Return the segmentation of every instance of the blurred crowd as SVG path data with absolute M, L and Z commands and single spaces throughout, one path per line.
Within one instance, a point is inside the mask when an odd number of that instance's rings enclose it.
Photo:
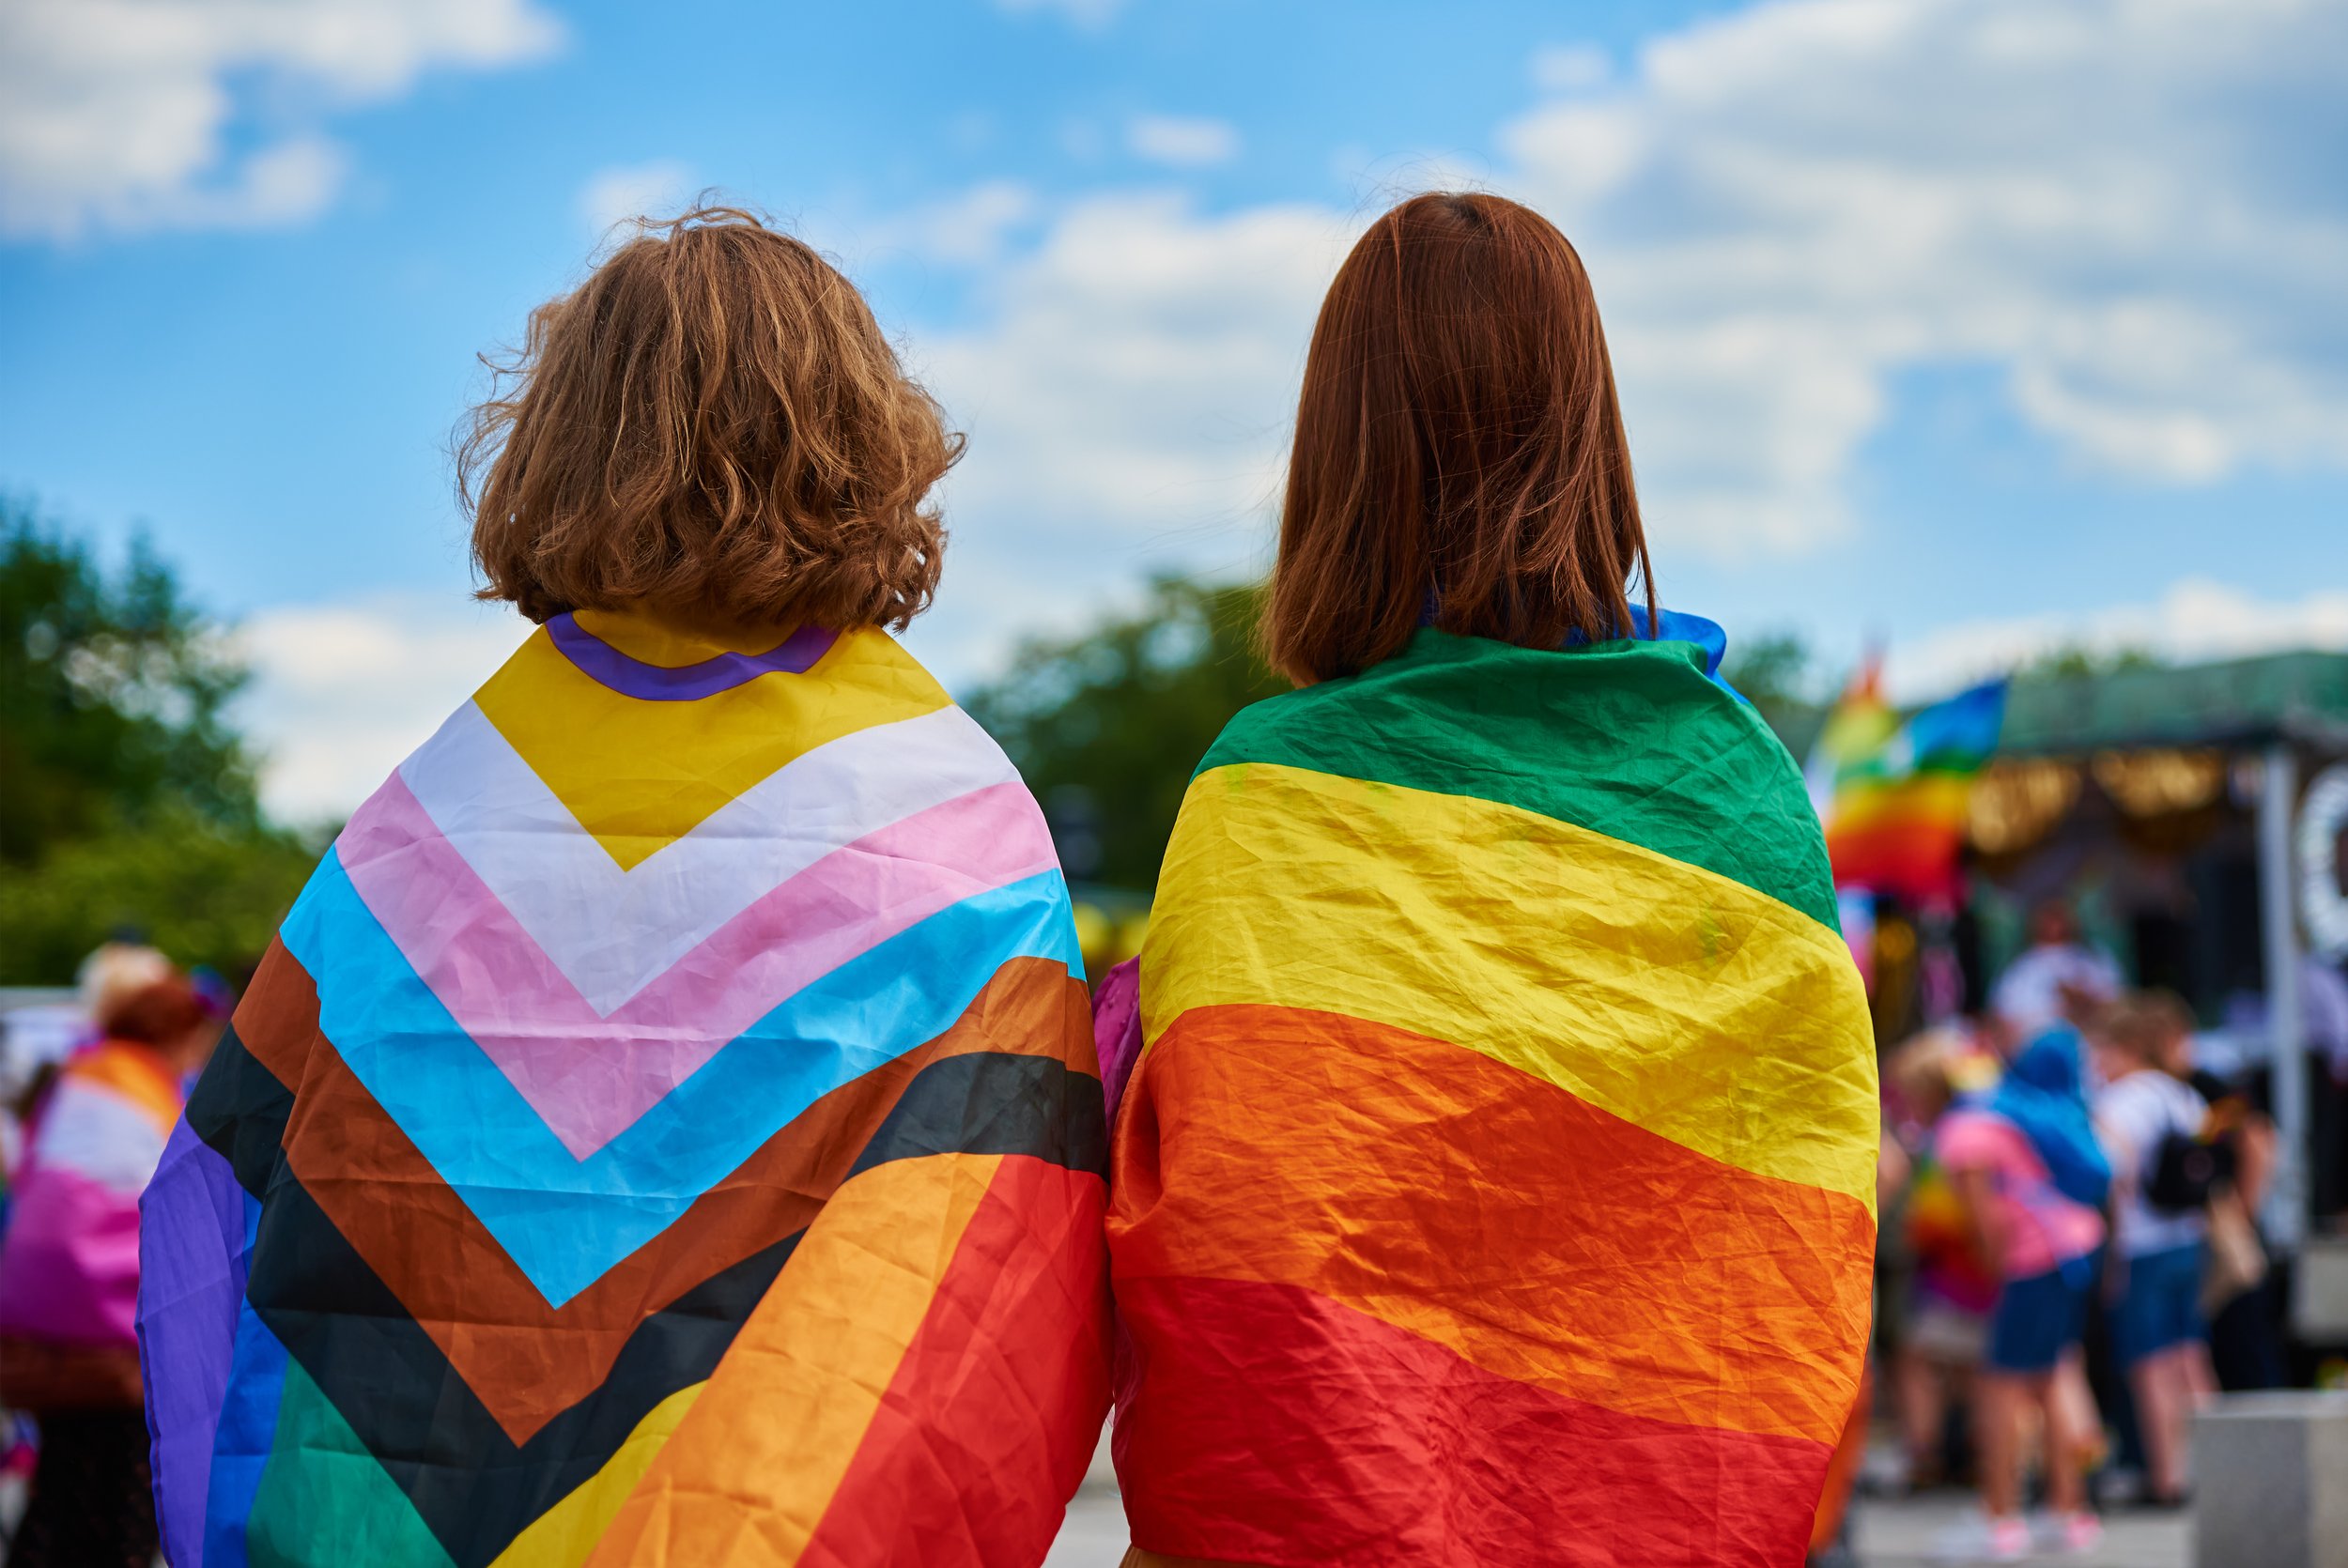
M 0 1393 L 9 1413 L 0 1416 L 0 1470 L 15 1480 L 25 1499 L 5 1556 L 12 1568 L 149 1568 L 157 1549 L 135 1320 L 139 1274 L 138 1201 L 162 1155 L 194 1077 L 209 1055 L 230 1009 L 229 989 L 213 975 L 183 972 L 152 947 L 112 942 L 83 963 L 74 998 L 9 1012 L 0 1053 Z
M 1910 1037 L 1885 1055 L 1877 1365 L 1901 1438 L 1897 1463 L 1868 1477 L 1892 1492 L 1955 1484 L 1977 1489 L 1981 1505 L 1942 1545 L 1948 1561 L 2000 1561 L 2095 1549 L 2101 1507 L 2180 1508 L 2189 1499 L 2188 1434 L 2192 1412 L 2219 1390 L 2280 1387 L 2291 1378 L 2281 1305 L 2259 1218 L 2277 1166 L 2265 1066 L 2248 1065 L 2226 1033 L 2199 1031 L 2193 1013 L 2171 993 L 2124 990 L 2117 965 L 2084 942 L 2071 909 L 2053 901 L 2033 912 L 2028 948 L 2002 973 L 1981 1015 Z M 2309 1030 L 2327 1055 L 2348 1055 L 2348 981 L 2312 964 L 2306 978 Z M 2339 1081 L 2322 1070 L 2313 1094 L 2337 1098 Z

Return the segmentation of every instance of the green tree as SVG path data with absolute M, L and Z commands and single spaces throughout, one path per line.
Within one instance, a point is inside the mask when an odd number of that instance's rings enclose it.
M 2095 679 L 2113 674 L 2160 668 L 2162 661 L 2157 654 L 2142 647 L 2100 649 L 2082 644 L 2069 644 L 2052 648 L 2031 657 L 2015 671 L 2015 679 L 2031 682 Z
M 253 758 L 228 719 L 227 704 L 248 678 L 216 629 L 187 598 L 170 566 L 139 539 L 120 570 L 109 573 L 89 547 L 20 502 L 0 502 L 0 983 L 63 983 L 90 947 L 125 928 L 138 930 L 178 961 L 236 971 L 259 955 L 315 858 L 313 846 L 264 822 Z
M 137 822 L 165 805 L 229 828 L 254 828 L 260 821 L 252 761 L 224 717 L 224 707 L 246 678 L 143 538 L 133 541 L 124 568 L 110 576 L 85 545 L 41 520 L 22 502 L 0 502 L 0 865 L 30 867 L 54 845 L 85 837 L 113 822 Z
M 265 827 L 224 826 L 177 803 L 159 807 L 140 821 L 62 844 L 29 870 L 0 870 L 0 983 L 64 984 L 91 947 L 117 932 L 131 931 L 182 963 L 209 965 L 236 979 L 261 955 L 317 859 L 317 849 L 296 835 Z
M 1814 729 L 1822 696 L 1814 658 L 1805 640 L 1797 632 L 1765 633 L 1741 642 L 1732 638 L 1722 670 L 1722 677 L 1752 702 L 1756 711 L 1782 737 Z
M 1140 614 L 1106 619 L 1074 638 L 1030 640 L 1015 655 L 1011 675 L 972 694 L 965 706 L 1001 742 L 1044 806 L 1071 877 L 1142 891 L 1152 888 L 1182 794 L 1200 757 L 1235 712 L 1288 686 L 1264 666 L 1252 646 L 1259 592 L 1251 586 L 1209 586 L 1166 576 L 1156 580 Z

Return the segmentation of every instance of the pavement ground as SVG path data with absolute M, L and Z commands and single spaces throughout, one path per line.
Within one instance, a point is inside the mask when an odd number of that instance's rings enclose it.
M 1970 1499 L 1950 1492 L 1897 1500 L 1861 1499 L 1855 1505 L 1854 1526 L 1859 1562 L 1868 1568 L 1939 1568 L 1935 1548 L 1939 1537 L 1966 1513 Z M 2118 1513 L 2107 1516 L 2107 1533 L 2102 1547 L 2094 1555 L 2031 1560 L 2082 1568 L 2186 1568 L 2191 1553 L 2190 1520 L 2178 1514 Z M 1046 1568 L 1115 1568 L 1128 1544 L 1120 1502 L 1112 1484 L 1098 1480 L 1088 1483 L 1070 1507 L 1066 1525 L 1046 1561 Z

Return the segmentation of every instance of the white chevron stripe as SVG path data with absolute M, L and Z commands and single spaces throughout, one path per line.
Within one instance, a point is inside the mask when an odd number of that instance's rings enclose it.
M 758 898 L 823 856 L 888 823 L 973 791 L 1017 778 L 1017 772 L 985 730 L 956 706 L 856 731 L 798 757 L 629 870 L 622 870 L 472 701 L 466 702 L 399 772 L 440 831 L 596 1011 L 607 1016 Z
M 166 1132 L 153 1115 L 109 1086 L 69 1074 L 59 1080 L 36 1132 L 32 1153 L 46 1167 L 71 1172 L 126 1196 L 136 1196 L 152 1177 L 164 1149 Z

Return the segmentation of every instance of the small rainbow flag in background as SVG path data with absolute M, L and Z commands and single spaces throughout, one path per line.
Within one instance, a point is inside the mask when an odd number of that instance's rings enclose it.
M 1549 653 L 1427 630 L 1384 664 L 1255 705 L 1231 723 L 1189 784 L 1140 961 L 1143 1050 L 1114 1130 L 1110 1250 L 1121 1329 L 1116 1458 L 1136 1545 L 1241 1562 L 1799 1564 L 1830 1454 L 1852 1407 L 1868 1315 L 1877 1098 L 1861 984 L 1839 938 L 1826 859 L 1795 768 L 1753 711 L 1708 675 L 1717 650 L 1672 635 Z
M 2008 684 L 2001 680 L 1976 686 L 1901 718 L 1881 695 L 1879 658 L 1870 657 L 1840 699 L 1814 748 L 1808 769 L 1809 789 L 1823 823 L 1836 884 L 1892 895 L 1918 905 L 1954 903 L 1962 895 L 1961 853 L 1973 780 L 1998 746 Z

